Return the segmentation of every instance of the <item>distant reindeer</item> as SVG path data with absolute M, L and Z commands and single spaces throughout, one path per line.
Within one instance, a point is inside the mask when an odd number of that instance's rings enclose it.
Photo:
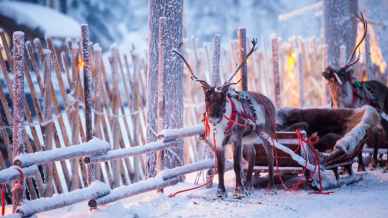
M 384 84 L 379 81 L 374 80 L 364 81 L 357 81 L 353 76 L 353 70 L 351 67 L 359 61 L 360 57 L 355 58 L 355 54 L 361 44 L 365 40 L 367 33 L 367 22 L 361 12 L 361 16 L 356 17 L 363 23 L 364 33 L 360 41 L 356 44 L 348 61 L 343 67 L 336 69 L 329 65 L 321 75 L 327 80 L 331 99 L 332 108 L 356 108 L 365 105 L 371 105 L 382 115 L 382 127 L 376 127 L 376 129 L 370 133 L 370 145 L 375 147 L 373 157 L 375 163 L 377 163 L 377 148 L 383 144 L 384 142 L 380 139 L 385 138 L 385 133 L 388 129 L 387 112 L 388 114 L 388 89 Z
M 252 187 L 252 174 L 256 156 L 253 144 L 257 144 L 259 138 L 263 145 L 268 159 L 269 175 L 269 186 L 273 185 L 273 161 L 272 147 L 270 142 L 260 136 L 261 131 L 273 136 L 275 129 L 275 108 L 271 101 L 266 97 L 258 93 L 248 92 L 238 92 L 230 86 L 237 84 L 231 82 L 244 63 L 254 51 L 256 47 L 256 40 L 252 40 L 252 47 L 246 56 L 244 60 L 230 77 L 223 85 L 218 87 L 212 86 L 205 81 L 200 79 L 194 74 L 192 69 L 182 54 L 175 50 L 173 51 L 183 60 L 191 75 L 191 79 L 200 83 L 204 92 L 206 111 L 204 115 L 207 125 L 206 129 L 209 134 L 212 129 L 212 136 L 217 164 L 218 176 L 219 180 L 217 194 L 218 197 L 226 196 L 226 192 L 224 184 L 225 154 L 225 146 L 230 143 L 234 144 L 233 149 L 234 170 L 236 178 L 236 183 L 234 197 L 239 198 L 244 194 L 244 189 L 241 176 L 241 165 L 242 151 L 248 162 L 248 168 L 246 180 L 246 185 Z

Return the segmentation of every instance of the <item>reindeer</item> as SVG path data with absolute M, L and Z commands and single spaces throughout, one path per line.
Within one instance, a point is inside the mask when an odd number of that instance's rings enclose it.
M 241 198 L 245 192 L 242 182 L 241 162 L 243 153 L 248 162 L 248 167 L 245 187 L 252 187 L 252 174 L 256 156 L 253 144 L 259 144 L 258 141 L 262 142 L 268 159 L 269 175 L 269 181 L 268 186 L 272 187 L 274 181 L 273 172 L 273 158 L 272 147 L 269 141 L 260 136 L 260 133 L 264 132 L 272 136 L 275 130 L 275 108 L 271 101 L 266 97 L 258 93 L 248 92 L 239 92 L 231 87 L 237 83 L 231 82 L 244 63 L 254 51 L 256 48 L 256 40 L 252 40 L 252 47 L 246 56 L 243 62 L 239 64 L 236 70 L 222 86 L 212 86 L 205 81 L 199 79 L 194 73 L 191 67 L 182 54 L 175 50 L 172 51 L 180 57 L 190 72 L 192 81 L 199 82 L 203 90 L 205 97 L 205 105 L 206 109 L 204 116 L 206 132 L 209 133 L 212 129 L 213 148 L 216 158 L 216 164 L 218 172 L 218 183 L 217 196 L 222 198 L 226 196 L 226 190 L 224 184 L 225 156 L 225 146 L 231 142 L 233 145 L 233 163 L 236 180 L 234 195 L 235 198 Z
M 388 107 L 388 89 L 384 84 L 379 81 L 374 80 L 364 81 L 361 82 L 356 80 L 353 75 L 353 70 L 351 67 L 360 61 L 360 52 L 357 58 L 355 58 L 355 54 L 366 37 L 367 33 L 367 22 L 361 12 L 361 16 L 355 16 L 363 23 L 364 31 L 363 36 L 353 49 L 351 55 L 346 64 L 338 69 L 337 69 L 329 65 L 321 75 L 327 80 L 331 101 L 331 106 L 334 108 L 356 108 L 367 104 L 372 106 L 380 112 L 382 117 L 382 126 L 377 127 L 370 134 L 370 140 L 368 144 L 375 147 L 373 157 L 375 163 L 377 163 L 377 149 L 384 141 L 380 139 L 385 137 L 385 130 L 388 130 L 388 123 L 387 119 Z M 360 166 L 359 170 L 363 170 L 363 163 L 359 156 Z M 388 164 L 386 166 L 387 169 Z

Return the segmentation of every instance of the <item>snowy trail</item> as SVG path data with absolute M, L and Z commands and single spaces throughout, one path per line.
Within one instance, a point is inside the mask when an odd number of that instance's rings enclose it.
M 227 181 L 228 197 L 226 200 L 213 200 L 215 195 L 215 188 L 209 189 L 201 189 L 182 194 L 174 198 L 168 198 L 167 194 L 188 187 L 192 187 L 192 184 L 186 183 L 164 189 L 166 194 L 160 195 L 154 192 L 150 192 L 120 201 L 104 207 L 100 207 L 97 211 L 89 212 L 86 206 L 86 202 L 69 207 L 52 211 L 38 215 L 38 218 L 46 218 L 50 217 L 63 218 L 81 217 L 100 218 L 128 217 L 149 218 L 175 217 L 178 218 L 188 217 L 195 218 L 199 217 L 210 218 L 221 218 L 228 217 L 232 218 L 245 217 L 260 217 L 279 218 L 283 217 L 294 218 L 304 217 L 311 218 L 325 217 L 326 218 L 363 218 L 367 217 L 380 218 L 388 218 L 388 173 L 384 174 L 379 170 L 374 171 L 370 171 L 363 175 L 364 179 L 359 183 L 337 189 L 330 195 L 323 195 L 309 194 L 309 191 L 288 192 L 281 190 L 270 191 L 262 189 L 255 190 L 253 194 L 241 200 L 236 200 L 231 197 L 234 185 L 232 172 L 228 173 Z

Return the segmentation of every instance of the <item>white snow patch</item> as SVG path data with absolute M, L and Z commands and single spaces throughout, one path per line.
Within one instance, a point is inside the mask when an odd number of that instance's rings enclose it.
M 166 197 L 170 193 L 195 186 L 189 181 L 170 187 L 164 189 L 164 195 L 153 191 L 119 201 L 90 212 L 86 204 L 84 203 L 45 213 L 38 214 L 37 218 L 47 218 L 51 217 L 62 218 L 76 218 L 80 217 L 101 218 L 108 218 L 117 217 L 130 218 L 134 217 L 143 218 L 181 217 L 202 218 L 228 217 L 235 218 L 244 217 L 248 218 L 259 217 L 279 218 L 283 217 L 292 218 L 298 218 L 302 217 L 311 218 L 319 218 L 323 217 L 328 218 L 363 218 L 367 217 L 382 218 L 386 218 L 388 214 L 388 174 L 385 174 L 380 171 L 372 171 L 363 175 L 364 179 L 358 183 L 336 189 L 329 195 L 320 195 L 310 194 L 310 191 L 287 192 L 282 190 L 272 190 L 256 189 L 251 195 L 241 200 L 236 200 L 231 197 L 234 187 L 234 173 L 230 172 L 226 174 L 226 185 L 229 196 L 224 200 L 215 199 L 216 189 L 216 184 L 210 189 L 203 188 L 180 194 L 173 198 Z M 191 174 L 188 178 L 194 180 L 195 174 Z
M 70 17 L 62 14 L 52 9 L 34 4 L 22 2 L 8 1 L 0 1 L 0 15 L 14 19 L 18 24 L 27 26 L 31 28 L 38 28 L 44 33 L 47 38 L 52 36 L 57 37 L 80 37 L 80 25 L 77 21 Z

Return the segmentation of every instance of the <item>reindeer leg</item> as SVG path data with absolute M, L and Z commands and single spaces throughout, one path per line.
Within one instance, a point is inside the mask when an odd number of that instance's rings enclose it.
M 367 170 L 365 168 L 365 167 L 362 154 L 362 150 L 358 155 L 358 167 L 357 171 L 359 172 Z
M 387 160 L 385 160 L 384 174 L 386 172 L 388 172 L 388 152 L 387 150 L 386 157 L 387 155 Z
M 273 152 L 273 148 L 270 143 L 270 142 L 265 139 L 264 137 L 259 137 L 262 139 L 263 143 L 263 147 L 265 151 L 267 159 L 268 165 L 268 171 L 269 177 L 268 188 L 272 188 L 274 184 L 274 161 Z
M 244 145 L 243 152 L 245 157 L 248 162 L 248 166 L 246 178 L 246 181 L 244 185 L 250 192 L 253 188 L 253 184 L 252 180 L 254 165 L 255 165 L 256 153 L 255 146 L 253 145 Z
M 226 197 L 226 190 L 224 184 L 224 178 L 225 160 L 225 152 L 224 148 L 217 148 L 216 150 L 217 166 L 218 176 L 218 180 L 217 197 Z
M 243 192 L 243 188 L 241 178 L 241 164 L 242 150 L 241 139 L 239 140 L 235 140 L 233 154 L 234 169 L 235 175 L 236 180 L 235 187 L 234 197 L 239 199 L 242 198 Z

